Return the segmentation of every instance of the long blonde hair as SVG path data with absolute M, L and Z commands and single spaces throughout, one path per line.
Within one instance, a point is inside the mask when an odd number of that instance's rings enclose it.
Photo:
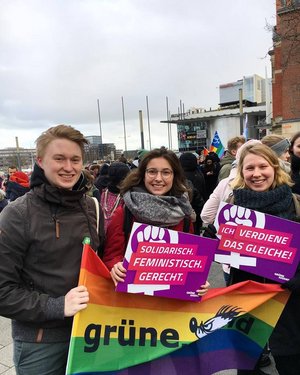
M 271 148 L 263 144 L 254 144 L 244 148 L 240 156 L 237 172 L 236 178 L 232 181 L 230 185 L 232 189 L 249 189 L 245 182 L 243 172 L 243 168 L 245 157 L 249 154 L 257 155 L 265 159 L 271 166 L 274 170 L 274 180 L 271 186 L 271 190 L 272 189 L 285 184 L 289 186 L 294 185 L 289 175 L 280 167 L 278 157 Z

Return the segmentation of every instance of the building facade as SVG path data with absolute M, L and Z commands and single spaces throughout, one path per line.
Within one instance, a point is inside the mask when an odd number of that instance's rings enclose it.
M 89 141 L 89 145 L 85 145 L 85 163 L 89 162 L 90 163 L 96 160 L 115 160 L 116 158 L 116 149 L 115 144 L 111 143 L 102 143 L 102 136 L 92 135 L 90 136 L 85 136 L 85 138 Z
M 97 135 L 94 135 L 90 136 L 85 136 L 85 137 L 88 141 L 89 143 L 94 145 L 97 144 L 102 144 L 102 137 Z
M 269 53 L 271 57 L 273 90 L 273 113 L 272 132 L 280 134 L 289 137 L 300 130 L 300 0 L 276 0 L 276 25 L 273 30 L 273 49 Z
M 204 147 L 209 147 L 213 138 L 215 131 L 217 131 L 224 146 L 226 146 L 228 140 L 233 137 L 244 134 L 244 129 L 247 129 L 247 138 L 252 138 L 261 139 L 266 133 L 265 127 L 266 109 L 265 105 L 257 106 L 243 107 L 243 112 L 241 116 L 239 108 L 221 109 L 203 112 L 197 115 L 191 115 L 187 116 L 183 119 L 176 118 L 176 115 L 172 116 L 169 122 L 177 125 L 178 143 L 178 149 L 180 152 L 185 151 L 196 151 Z M 243 129 L 241 129 L 241 118 L 242 116 Z
M 265 103 L 266 101 L 265 79 L 256 74 L 250 76 L 246 76 L 239 80 L 235 82 L 228 83 L 219 85 L 220 106 L 225 106 L 240 100 L 239 99 L 239 90 L 242 90 L 243 96 L 243 100 L 253 103 Z
M 8 148 L 4 149 L 0 149 L 0 170 L 4 171 L 8 170 L 7 169 L 10 165 L 14 165 L 23 170 L 26 169 L 31 170 L 33 167 L 36 156 L 36 149 L 14 148 Z
M 266 133 L 266 129 L 270 127 L 267 123 L 266 118 L 270 117 L 267 113 L 270 106 L 271 90 L 270 80 L 266 79 L 256 75 L 244 77 L 238 81 L 220 85 L 219 88 L 220 101 L 218 109 L 207 111 L 201 108 L 192 108 L 185 113 L 179 114 L 173 114 L 168 121 L 160 121 L 163 123 L 177 124 L 178 146 L 179 151 L 196 151 L 204 147 L 209 147 L 213 138 L 215 131 L 217 131 L 224 146 L 226 146 L 228 140 L 233 137 L 244 134 L 248 138 L 252 138 L 261 139 Z

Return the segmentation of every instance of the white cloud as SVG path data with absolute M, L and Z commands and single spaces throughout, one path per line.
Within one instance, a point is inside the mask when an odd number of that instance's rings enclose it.
M 264 58 L 272 45 L 271 34 L 265 30 L 266 21 L 275 24 L 275 0 L 228 0 L 213 0 L 209 2 L 174 0 L 84 0 L 1 0 L 0 5 L 0 48 L 1 54 L 0 77 L 0 147 L 11 147 L 15 145 L 15 136 L 19 137 L 20 147 L 34 147 L 34 140 L 42 131 L 55 124 L 64 123 L 73 125 L 87 135 L 99 134 L 97 97 L 100 101 L 103 137 L 104 142 L 114 142 L 120 148 L 124 147 L 121 97 L 124 97 L 128 149 L 140 147 L 138 111 L 143 109 L 146 143 L 148 139 L 146 108 L 146 94 L 149 98 L 152 147 L 167 144 L 167 126 L 158 122 L 166 118 L 166 95 L 169 99 L 169 108 L 172 113 L 177 112 L 180 100 L 184 101 L 185 109 L 195 106 L 208 108 L 218 106 L 218 84 L 237 80 L 243 76 L 256 73 L 264 76 L 265 67 L 270 65 L 268 57 Z

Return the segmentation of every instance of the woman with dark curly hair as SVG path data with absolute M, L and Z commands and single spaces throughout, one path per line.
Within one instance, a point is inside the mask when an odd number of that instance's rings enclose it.
M 116 283 L 124 281 L 126 274 L 126 270 L 122 264 L 125 252 L 127 239 L 124 230 L 124 222 L 126 211 L 129 211 L 131 224 L 135 221 L 142 223 L 174 230 L 179 231 L 187 231 L 193 234 L 192 220 L 194 220 L 194 213 L 189 201 L 188 190 L 185 184 L 185 179 L 181 165 L 175 153 L 163 147 L 150 151 L 141 161 L 138 167 L 126 177 L 121 186 L 121 193 L 123 196 L 125 206 L 117 209 L 107 230 L 107 238 L 103 260 L 111 272 L 112 279 Z M 199 294 L 205 294 L 209 284 L 202 285 Z

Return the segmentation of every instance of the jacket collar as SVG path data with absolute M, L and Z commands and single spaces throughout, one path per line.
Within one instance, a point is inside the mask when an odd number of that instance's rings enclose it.
M 74 202 L 80 200 L 87 190 L 86 185 L 87 181 L 83 174 L 80 177 L 78 181 L 74 186 L 72 190 L 63 189 L 50 185 L 50 184 L 45 176 L 44 172 L 36 163 L 31 177 L 30 182 L 30 187 L 36 193 L 44 200 L 50 203 L 65 206 L 72 206 Z

